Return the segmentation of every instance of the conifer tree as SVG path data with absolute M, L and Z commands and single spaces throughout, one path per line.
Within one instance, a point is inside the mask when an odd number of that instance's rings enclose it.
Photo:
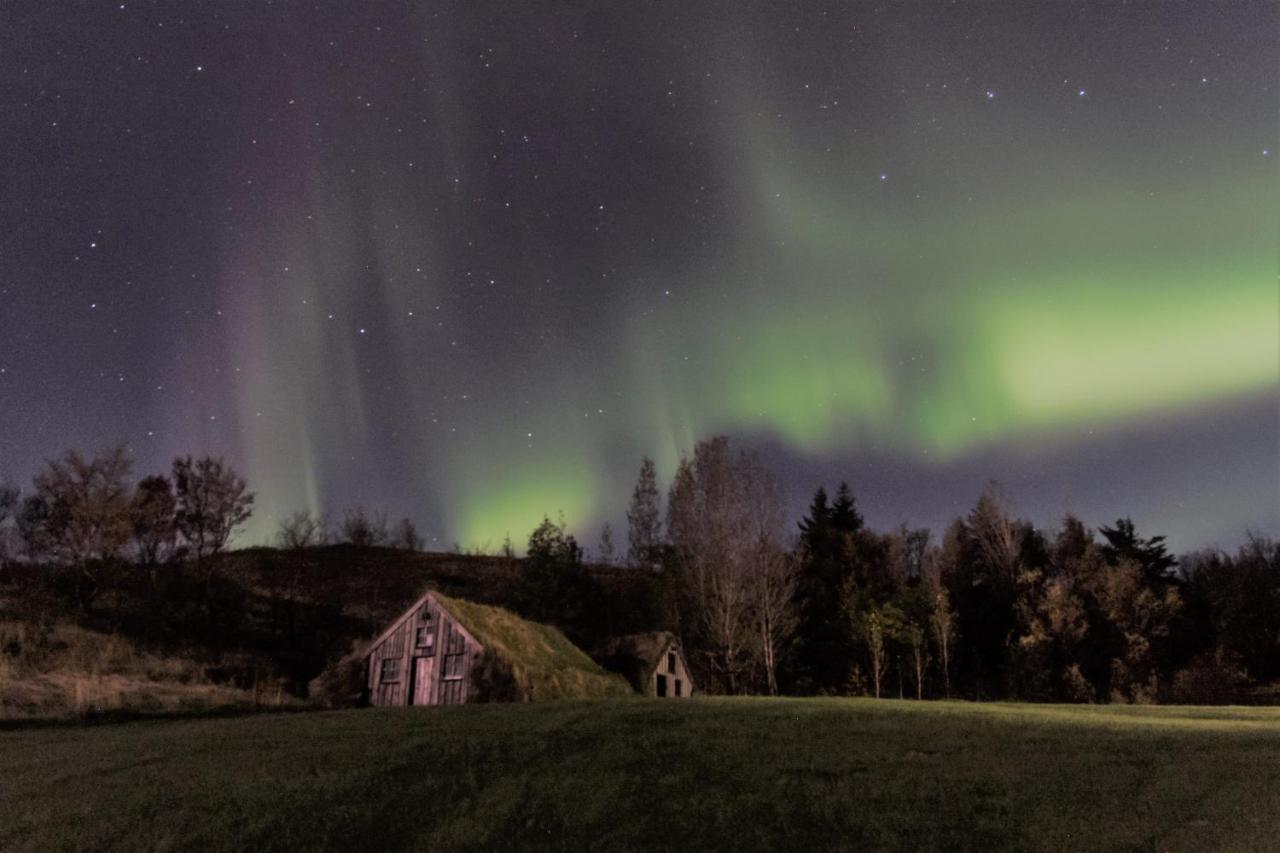
M 634 566 L 653 566 L 659 559 L 662 541 L 662 526 L 655 466 L 652 459 L 644 457 L 638 479 L 627 511 L 628 529 L 628 562 Z

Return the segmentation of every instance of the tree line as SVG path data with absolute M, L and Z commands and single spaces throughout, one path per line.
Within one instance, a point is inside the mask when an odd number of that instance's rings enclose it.
M 0 579 L 11 564 L 19 560 L 66 569 L 77 603 L 86 610 L 127 566 L 141 569 L 153 587 L 163 580 L 163 568 L 181 563 L 192 565 L 210 581 L 216 562 L 210 559 L 224 550 L 253 513 L 254 496 L 244 479 L 220 457 L 175 457 L 168 472 L 148 475 L 134 482 L 132 461 L 124 448 L 119 446 L 90 455 L 73 449 L 43 464 L 26 492 L 11 483 L 0 484 Z M 275 544 L 290 549 L 344 542 L 360 547 L 392 547 L 420 551 L 425 543 L 408 517 L 390 525 L 386 513 L 357 507 L 347 510 L 336 524 L 303 511 L 284 518 L 278 525 Z
M 849 487 L 841 483 L 832 496 L 819 487 L 798 527 L 788 523 L 777 481 L 757 455 L 736 450 L 725 437 L 701 441 L 678 465 L 664 496 L 653 460 L 644 459 L 627 509 L 627 536 L 620 556 L 606 524 L 595 562 L 626 563 L 649 591 L 644 620 L 678 633 L 705 690 L 726 693 L 855 695 L 1088 702 L 1187 702 L 1265 701 L 1262 692 L 1280 680 L 1280 545 L 1252 535 L 1234 554 L 1209 549 L 1174 558 L 1160 536 L 1142 537 L 1127 517 L 1093 531 L 1069 513 L 1050 531 L 1017 517 L 996 483 L 938 537 L 926 529 L 870 530 Z M 250 517 L 255 500 L 244 479 L 219 457 L 178 457 L 167 472 L 134 480 L 128 453 L 117 447 L 91 456 L 72 451 L 43 465 L 26 493 L 12 485 L 0 487 L 0 581 L 14 561 L 54 566 L 65 587 L 84 610 L 127 569 L 136 569 L 154 591 L 165 582 L 165 567 L 182 563 L 202 583 L 211 636 L 216 633 L 215 558 Z M 562 520 L 545 518 L 529 537 L 512 605 L 532 617 L 572 627 L 604 600 L 583 549 Z M 424 542 L 411 521 L 356 507 L 335 523 L 305 512 L 288 516 L 277 527 L 277 545 L 290 550 L 335 543 L 420 550 Z M 291 603 L 306 582 L 295 565 L 285 598 Z M 501 555 L 516 565 L 509 537 Z
M 1015 515 L 998 483 L 989 485 L 968 513 L 952 522 L 937 541 L 928 529 L 872 530 L 865 524 L 849 487 L 841 483 L 833 499 L 819 487 L 798 527 L 789 531 L 776 481 L 755 454 L 734 451 L 725 437 L 700 442 L 679 464 L 667 494 L 664 525 L 653 461 L 644 460 L 627 512 L 629 565 L 654 572 L 664 590 L 664 610 L 711 689 L 729 693 L 749 692 L 1090 702 L 1241 702 L 1280 679 L 1280 546 L 1253 535 L 1234 555 L 1211 549 L 1173 558 L 1161 536 L 1142 537 L 1127 517 L 1093 531 L 1069 513 L 1049 532 Z

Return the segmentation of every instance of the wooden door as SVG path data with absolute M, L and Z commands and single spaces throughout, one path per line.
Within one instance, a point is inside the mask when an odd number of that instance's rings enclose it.
M 432 691 L 435 657 L 430 657 L 414 657 L 413 690 L 410 704 L 417 705 L 423 705 L 432 704 Z

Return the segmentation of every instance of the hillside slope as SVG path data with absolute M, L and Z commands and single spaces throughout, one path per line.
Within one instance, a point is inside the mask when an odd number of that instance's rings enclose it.
M 368 641 L 428 587 L 470 601 L 500 606 L 523 615 L 522 562 L 510 559 L 335 545 L 288 551 L 259 547 L 219 555 L 207 575 L 191 564 L 164 566 L 153 580 L 132 567 L 113 574 L 87 612 L 67 590 L 71 581 L 66 570 L 30 565 L 10 566 L 0 580 L 0 718 L 69 716 L 100 711 L 146 712 L 279 703 L 307 697 L 307 685 L 327 666 Z M 643 630 L 655 623 L 651 575 L 620 568 L 591 567 L 590 598 L 549 620 L 573 641 L 588 648 L 613 632 Z M 102 662 L 94 647 L 127 650 Z
M 680 703 L 633 699 L 620 701 L 365 710 L 0 732 L 0 849 L 224 850 L 369 849 L 389 850 L 572 849 L 1003 850 L 1270 850 L 1280 833 L 1280 712 L 1275 709 L 1083 707 L 844 700 L 703 699 Z

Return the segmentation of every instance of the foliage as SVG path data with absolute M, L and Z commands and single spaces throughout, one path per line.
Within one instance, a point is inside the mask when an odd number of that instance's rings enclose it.
M 129 475 L 132 464 L 122 446 L 88 457 L 72 450 L 59 459 L 48 461 L 33 479 L 33 493 L 25 507 L 25 533 L 33 552 L 74 569 L 78 595 L 83 606 L 88 608 L 100 590 L 106 573 L 120 556 L 131 536 Z
M 653 567 L 659 563 L 662 547 L 662 526 L 655 466 L 652 459 L 644 457 L 627 512 L 628 530 L 628 562 L 633 566 Z
M 205 456 L 195 461 L 190 456 L 177 458 L 173 461 L 172 474 L 175 498 L 175 524 L 195 559 L 199 561 L 224 549 L 234 533 L 251 515 L 254 496 L 248 491 L 246 482 L 219 458 Z
M 366 654 L 367 640 L 359 640 L 353 643 L 348 653 L 325 668 L 308 686 L 308 696 L 314 703 L 327 708 L 344 708 L 359 707 L 367 703 L 366 688 Z

